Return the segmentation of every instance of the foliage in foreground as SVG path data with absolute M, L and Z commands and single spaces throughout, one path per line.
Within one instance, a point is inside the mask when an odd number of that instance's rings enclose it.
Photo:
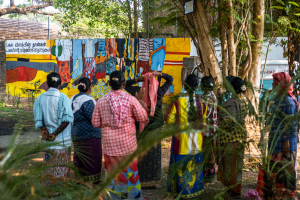
M 0 158 L 0 192 L 2 195 L 1 199 L 38 199 L 41 197 L 49 197 L 48 189 L 42 185 L 42 180 L 47 177 L 43 172 L 51 166 L 46 166 L 41 162 L 33 161 L 40 159 L 46 151 L 50 144 L 41 142 L 39 139 L 31 142 L 14 145 L 20 134 L 18 132 L 13 135 L 6 151 Z M 59 187 L 54 189 L 62 192 L 64 197 L 68 199 L 72 197 L 72 199 L 96 199 L 104 195 L 108 194 L 107 187 L 115 176 L 136 157 L 142 156 L 153 145 L 167 138 L 180 133 L 190 128 L 182 129 L 173 125 L 166 125 L 161 129 L 149 132 L 139 141 L 137 151 L 130 156 L 128 160 L 123 160 L 117 167 L 113 173 L 103 179 L 101 185 L 95 186 L 88 182 L 83 181 L 78 173 L 77 169 L 71 163 L 67 166 L 71 168 L 77 176 L 77 179 L 70 177 L 65 179 L 68 183 L 67 187 L 63 188 Z M 275 182 L 271 172 L 275 165 L 270 163 L 270 157 L 271 153 L 267 149 L 266 134 L 268 131 L 264 123 L 266 119 L 271 120 L 279 113 L 274 113 L 270 119 L 267 110 L 268 103 L 277 95 L 281 88 L 277 88 L 270 94 L 263 96 L 259 103 L 259 115 L 255 112 L 251 122 L 259 125 L 261 130 L 261 141 L 258 145 L 252 138 L 248 138 L 244 144 L 246 153 L 251 143 L 261 153 L 257 158 L 262 164 L 261 169 L 265 172 L 264 180 L 271 182 Z M 213 199 L 227 199 L 226 191 L 231 188 L 224 189 L 221 187 L 212 192 L 211 189 L 205 189 L 206 198 Z M 266 185 L 263 189 L 265 193 L 265 199 L 272 198 L 278 194 L 275 188 Z M 285 120 L 299 121 L 298 115 L 296 116 L 286 116 Z M 223 87 L 235 94 L 229 83 L 225 82 Z M 171 103 L 183 94 L 170 98 Z M 293 175 L 285 177 L 288 179 L 293 179 Z M 165 180 L 163 180 L 163 186 L 165 191 Z M 220 133 L 226 133 L 222 130 L 219 130 Z M 79 155 L 82 155 L 81 152 L 75 152 Z M 242 126 L 236 121 L 237 126 Z M 299 73 L 293 80 L 299 77 Z M 272 141 L 273 145 L 278 141 Z M 204 153 L 208 150 L 204 147 Z M 223 108 L 219 104 L 219 109 Z M 203 122 L 199 122 L 200 127 Z M 169 173 L 177 173 L 175 171 Z

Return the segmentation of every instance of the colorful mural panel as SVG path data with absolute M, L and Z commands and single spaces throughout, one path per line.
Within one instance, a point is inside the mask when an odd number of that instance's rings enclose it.
M 27 97 L 27 91 L 33 91 L 35 96 L 47 90 L 46 78 L 47 74 L 53 71 L 59 73 L 62 78 L 62 84 L 61 91 L 70 97 L 78 93 L 76 85 L 81 77 L 87 77 L 95 84 L 91 95 L 95 98 L 100 98 L 109 92 L 110 88 L 107 84 L 108 82 L 110 73 L 115 70 L 119 70 L 123 72 L 127 80 L 137 78 L 137 77 L 153 70 L 161 71 L 174 77 L 173 85 L 167 94 L 177 94 L 182 91 L 181 72 L 183 65 L 183 58 L 192 56 L 195 48 L 190 38 L 155 38 L 151 39 L 145 38 L 134 38 L 128 39 L 118 38 L 116 39 L 85 39 L 63 40 L 10 40 L 6 41 L 7 68 L 6 67 L 7 79 L 7 90 L 10 94 Z M 165 81 L 162 79 L 161 84 Z

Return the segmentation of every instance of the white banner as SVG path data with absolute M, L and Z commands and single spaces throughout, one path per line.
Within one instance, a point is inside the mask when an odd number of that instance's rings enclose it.
M 286 60 L 268 60 L 266 64 L 266 67 L 264 73 L 264 80 L 272 80 L 273 78 L 273 74 L 276 73 L 283 72 L 287 72 L 288 74 L 288 61 Z M 262 61 L 262 65 L 260 74 L 260 78 L 262 78 L 262 74 L 264 66 L 264 62 L 266 61 Z
M 6 43 L 6 54 L 30 54 L 47 55 L 51 54 L 51 48 L 49 47 L 47 47 L 47 41 L 45 40 L 7 40 Z

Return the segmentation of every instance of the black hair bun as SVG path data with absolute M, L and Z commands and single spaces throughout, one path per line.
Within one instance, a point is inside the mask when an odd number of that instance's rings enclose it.
M 113 71 L 110 75 L 110 85 L 113 90 L 117 90 L 121 89 L 122 85 L 125 81 L 125 78 L 123 73 L 119 71 L 115 70 L 117 71 Z
M 81 92 L 87 92 L 89 89 L 91 85 L 91 82 L 89 78 L 85 77 L 81 78 L 79 81 L 78 90 Z

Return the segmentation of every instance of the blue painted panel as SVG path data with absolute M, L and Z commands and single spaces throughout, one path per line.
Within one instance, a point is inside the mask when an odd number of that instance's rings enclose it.
M 170 93 L 174 93 L 174 85 L 172 85 L 171 87 L 170 85 L 170 90 L 169 91 Z

